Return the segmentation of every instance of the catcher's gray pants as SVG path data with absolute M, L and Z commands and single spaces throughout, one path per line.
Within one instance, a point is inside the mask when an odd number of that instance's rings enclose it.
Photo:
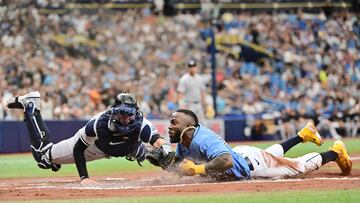
M 58 143 L 53 145 L 52 150 L 51 148 L 52 163 L 59 164 L 66 164 L 75 163 L 74 161 L 73 154 L 73 150 L 74 146 L 76 143 L 80 138 L 80 136 L 85 137 L 85 127 L 83 127 L 72 137 L 68 139 L 62 141 Z M 90 161 L 99 159 L 107 157 L 101 150 L 97 148 L 95 144 L 91 144 L 85 151 L 85 157 L 86 161 Z
M 239 153 L 243 158 L 247 157 L 251 162 L 254 168 L 251 172 L 251 177 L 256 178 L 256 177 L 267 178 L 279 178 L 290 177 L 298 175 L 305 174 L 320 168 L 322 164 L 322 159 L 320 153 L 310 153 L 298 158 L 287 158 L 283 157 L 283 147 L 279 144 L 275 144 L 264 150 L 256 147 L 248 146 L 244 146 L 240 145 L 233 148 L 234 152 Z

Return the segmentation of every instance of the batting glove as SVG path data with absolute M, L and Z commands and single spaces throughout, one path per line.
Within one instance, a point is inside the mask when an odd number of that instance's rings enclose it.
M 180 171 L 183 173 L 187 175 L 192 176 L 200 174 L 205 174 L 205 164 L 197 165 L 193 162 L 189 160 L 185 159 L 179 164 Z

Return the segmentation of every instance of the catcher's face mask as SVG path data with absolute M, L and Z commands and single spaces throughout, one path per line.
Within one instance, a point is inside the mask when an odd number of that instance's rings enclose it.
M 143 118 L 141 113 L 135 108 L 131 106 L 125 104 L 121 104 L 113 107 L 110 109 L 111 111 L 110 121 L 119 133 L 124 134 L 128 133 L 136 129 L 141 127 L 142 122 Z
M 112 110 L 111 119 L 112 121 L 118 124 L 127 125 L 135 121 L 136 109 L 125 105 L 121 105 L 119 106 L 114 107 L 110 110 Z

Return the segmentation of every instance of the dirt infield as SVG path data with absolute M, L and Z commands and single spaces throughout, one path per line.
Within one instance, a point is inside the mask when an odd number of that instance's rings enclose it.
M 340 175 L 335 163 L 331 163 L 312 173 L 302 178 L 277 180 L 251 180 L 219 183 L 212 180 L 199 177 L 178 177 L 170 173 L 162 172 L 124 174 L 120 177 L 93 177 L 102 184 L 95 187 L 80 187 L 77 177 L 40 178 L 18 179 L 2 179 L 0 183 L 0 200 L 27 200 L 48 199 L 52 200 L 67 199 L 99 198 L 133 196 L 153 196 L 154 192 L 158 195 L 202 194 L 210 193 L 241 192 L 264 192 L 271 191 L 300 190 L 319 189 L 323 190 L 330 189 L 338 189 L 342 190 L 353 189 L 360 189 L 360 169 L 354 168 L 351 175 L 346 177 Z M 353 160 L 354 165 L 359 165 L 360 159 Z

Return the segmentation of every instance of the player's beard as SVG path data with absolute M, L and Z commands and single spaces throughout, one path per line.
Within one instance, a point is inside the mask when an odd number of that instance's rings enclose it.
M 168 137 L 170 138 L 170 142 L 173 143 L 179 143 L 181 139 L 180 138 L 180 134 L 182 133 L 178 132 L 174 132 L 173 136 Z
M 196 127 L 194 126 L 189 126 L 185 128 L 180 132 L 181 131 L 177 131 L 179 130 L 173 132 L 173 135 L 175 136 L 170 136 L 170 142 L 173 143 L 181 143 L 182 141 L 182 137 L 186 131 L 194 129 L 195 131 L 196 129 Z

